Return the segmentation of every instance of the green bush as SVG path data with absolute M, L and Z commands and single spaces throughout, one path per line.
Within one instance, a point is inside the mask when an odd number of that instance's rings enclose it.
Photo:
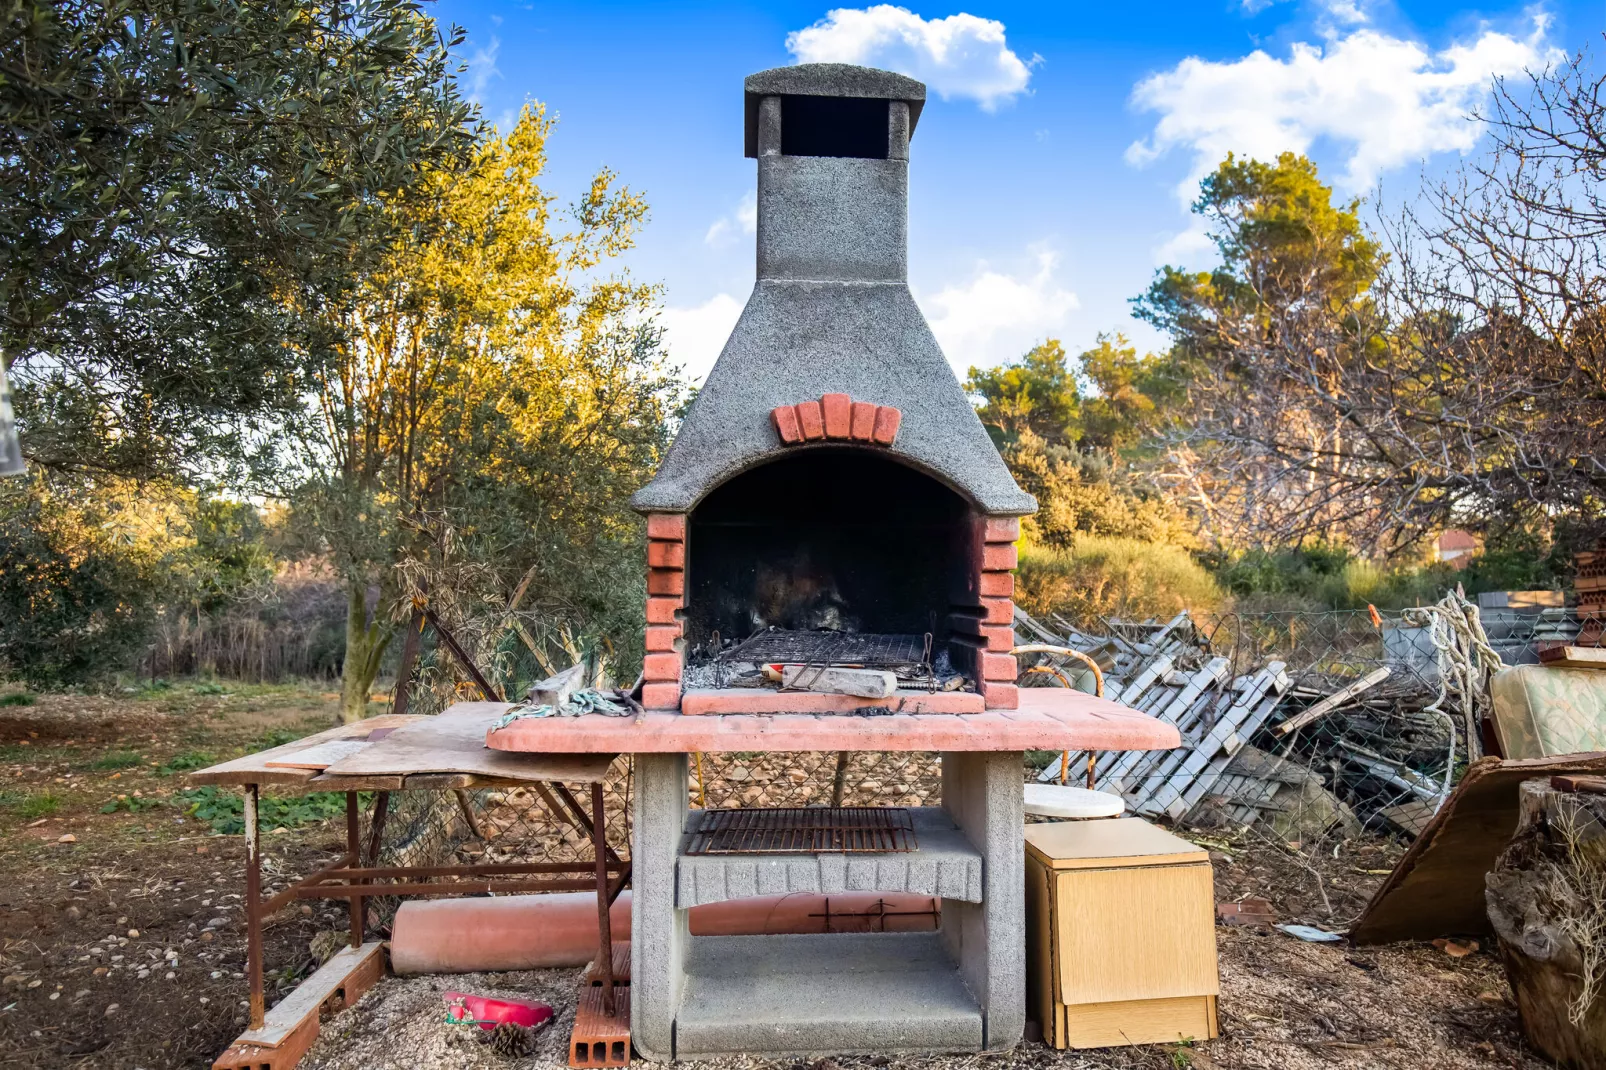
M 1223 593 L 1213 578 L 1186 550 L 1175 546 L 1126 538 L 1082 536 L 1067 550 L 1026 547 L 1021 555 L 1017 577 L 1016 601 L 1029 613 L 1036 615 L 1056 613 L 1083 624 L 1105 614 L 1129 618 L 1169 618 L 1182 609 L 1206 612 L 1219 606 Z
M 129 751 L 111 751 L 100 756 L 90 763 L 89 768 L 96 771 L 113 771 L 131 768 L 140 764 L 141 759 L 139 754 Z
M 345 794 L 337 792 L 323 792 L 289 797 L 261 796 L 258 808 L 259 829 L 264 832 L 279 828 L 295 828 L 341 816 L 345 814 Z M 207 824 L 216 832 L 225 835 L 242 833 L 244 829 L 244 799 L 241 793 L 209 785 L 180 792 L 181 798 L 188 803 L 187 814 Z M 365 806 L 370 793 L 361 793 Z
M 13 692 L 0 696 L 0 707 L 23 707 L 35 705 L 36 696 L 28 692 Z

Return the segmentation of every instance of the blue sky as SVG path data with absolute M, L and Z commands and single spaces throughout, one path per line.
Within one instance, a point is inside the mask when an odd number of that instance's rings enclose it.
M 664 322 L 672 355 L 697 379 L 707 370 L 753 284 L 752 161 L 742 157 L 742 79 L 747 73 L 804 59 L 833 59 L 898 69 L 929 82 L 931 96 L 911 147 L 911 286 L 957 371 L 1010 358 L 1044 337 L 1059 337 L 1074 353 L 1102 332 L 1123 331 L 1148 348 L 1163 341 L 1130 317 L 1128 304 L 1162 262 L 1208 267 L 1209 249 L 1185 209 L 1200 176 L 1229 149 L 1266 157 L 1284 149 L 1307 151 L 1342 192 L 1397 203 L 1480 145 L 1466 113 L 1486 100 L 1490 78 L 1545 64 L 1580 48 L 1602 49 L 1606 1 L 1491 6 L 1362 0 L 1203 0 L 1135 5 L 974 2 L 942 5 L 548 3 L 534 0 L 436 0 L 436 18 L 466 27 L 467 83 L 489 118 L 506 125 L 525 100 L 541 100 L 561 119 L 551 149 L 550 189 L 567 201 L 603 166 L 650 200 L 652 220 L 626 261 L 633 275 L 664 285 Z

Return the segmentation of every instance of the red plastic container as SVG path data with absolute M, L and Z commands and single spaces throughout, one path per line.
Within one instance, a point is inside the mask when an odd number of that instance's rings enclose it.
M 525 1028 L 534 1029 L 547 1024 L 554 1016 L 554 1009 L 544 1002 L 509 999 L 499 999 L 456 992 L 445 992 L 443 998 L 447 1007 L 447 1022 L 452 1023 L 471 1022 L 488 1031 L 505 1022 L 511 1022 Z

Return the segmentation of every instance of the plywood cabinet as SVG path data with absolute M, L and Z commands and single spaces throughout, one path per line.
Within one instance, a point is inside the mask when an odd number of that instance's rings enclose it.
M 1216 998 L 1219 990 L 1215 943 L 1212 875 L 1207 852 L 1138 818 L 1028 825 L 1027 829 L 1028 984 L 1048 1042 L 1062 1049 L 1212 1038 L 1217 1035 Z

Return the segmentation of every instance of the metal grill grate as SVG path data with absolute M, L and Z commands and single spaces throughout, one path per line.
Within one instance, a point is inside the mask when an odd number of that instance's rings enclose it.
M 910 852 L 917 847 L 910 811 L 901 807 L 810 807 L 790 808 L 721 809 L 704 811 L 686 853 L 691 854 L 744 854 L 840 852 Z
M 719 654 L 721 662 L 781 663 L 819 665 L 852 665 L 876 669 L 895 669 L 926 664 L 930 657 L 927 637 L 919 635 L 801 631 L 770 628 Z

